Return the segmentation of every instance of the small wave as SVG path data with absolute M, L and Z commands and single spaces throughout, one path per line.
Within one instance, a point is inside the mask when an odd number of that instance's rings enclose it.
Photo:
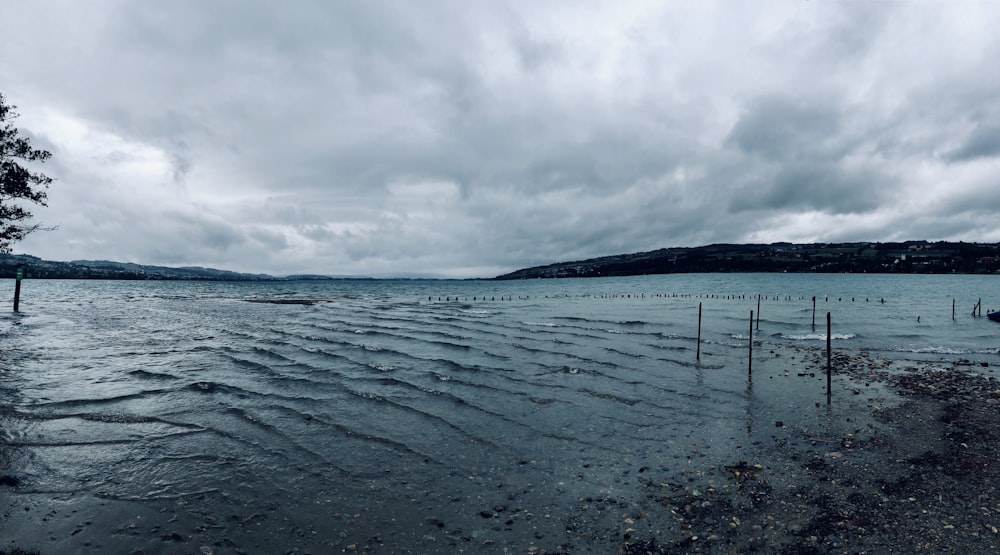
M 890 347 L 888 351 L 893 352 L 925 354 L 960 355 L 985 354 L 997 354 L 1000 350 L 996 349 L 977 350 L 937 345 L 930 345 L 928 346 L 902 346 Z
M 212 381 L 197 381 L 189 384 L 184 388 L 188 390 L 203 393 L 226 393 L 240 397 L 255 396 L 261 395 L 253 391 L 236 386 Z M 273 394 L 271 396 L 278 396 Z
M 903 349 L 904 352 L 924 353 L 943 354 L 970 354 L 970 351 L 963 349 L 958 349 L 939 346 L 931 346 L 929 347 L 919 348 Z
M 80 447 L 104 445 L 122 445 L 136 443 L 142 440 L 142 438 L 131 438 L 109 439 L 98 440 L 83 441 L 15 441 L 4 444 L 10 447 L 19 448 L 26 447 L 30 448 L 45 447 Z
M 93 405 L 94 406 L 110 405 L 128 401 L 153 397 L 173 391 L 169 389 L 155 389 L 153 390 L 144 390 L 139 392 L 103 398 L 91 399 L 69 399 L 57 401 L 44 402 L 31 405 L 31 409 L 42 408 L 47 408 L 51 409 Z
M 628 406 L 633 406 L 639 403 L 639 400 L 625 397 L 606 392 L 597 391 L 589 389 L 583 389 L 582 391 L 594 397 L 611 401 L 627 405 Z
M 690 347 L 685 345 L 647 345 L 651 348 L 670 351 L 691 351 Z
M 129 375 L 144 379 L 171 380 L 178 379 L 177 377 L 169 374 L 159 373 L 138 369 L 129 372 Z
M 473 348 L 471 346 L 444 340 L 425 340 L 425 342 L 429 344 L 438 346 L 449 349 L 466 350 L 470 350 Z
M 641 354 L 636 353 L 632 353 L 618 349 L 609 347 L 604 349 L 608 352 L 618 354 L 626 357 L 633 358 L 645 358 L 645 356 Z
M 534 326 L 555 328 L 560 326 L 560 324 L 552 322 L 540 322 L 522 321 L 521 324 L 528 326 Z
M 813 341 L 826 340 L 827 335 L 823 333 L 790 334 L 785 334 L 783 333 L 778 335 L 785 339 L 796 341 Z M 858 335 L 851 333 L 841 334 L 833 333 L 830 337 L 835 340 L 846 340 L 855 338 Z
M 227 358 L 236 366 L 244 369 L 264 373 L 274 373 L 274 370 L 270 366 L 257 362 L 232 355 L 227 355 Z
M 265 348 L 258 346 L 253 346 L 251 350 L 254 353 L 263 356 L 263 357 L 275 359 L 282 362 L 290 362 L 293 360 L 288 357 L 284 355 L 278 353 L 270 349 Z
M 597 376 L 601 375 L 599 372 L 582 368 L 569 366 L 553 367 L 546 367 L 545 371 L 541 372 L 540 375 L 566 374 L 573 375 L 581 374 Z
M 549 354 L 551 352 L 550 350 L 536 347 L 532 347 L 524 344 L 518 343 L 512 343 L 510 347 L 523 350 L 532 353 Z M 572 344 L 568 342 L 555 339 L 554 338 L 553 343 Z
M 569 321 L 584 322 L 588 322 L 593 321 L 590 319 L 581 317 L 571 316 L 560 316 L 559 319 Z
M 78 418 L 82 420 L 107 423 L 128 424 L 159 423 L 182 428 L 197 429 L 201 427 L 192 424 L 171 422 L 155 416 L 143 415 L 124 413 L 81 413 L 79 414 L 61 415 L 61 418 Z
M 481 317 L 482 316 L 486 316 L 490 315 L 497 314 L 497 312 L 493 311 L 477 309 L 468 309 L 466 310 L 462 310 L 461 312 Z
M 188 385 L 187 388 L 194 391 L 211 392 L 215 391 L 219 386 L 217 383 L 209 381 L 201 381 L 197 382 L 194 382 Z

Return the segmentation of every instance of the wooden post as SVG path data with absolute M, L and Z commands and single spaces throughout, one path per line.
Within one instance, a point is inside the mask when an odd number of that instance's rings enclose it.
M 831 359 L 831 341 L 832 337 L 831 330 L 831 315 L 829 311 L 827 314 L 827 402 L 830 403 L 831 395 L 831 374 L 832 370 Z
M 756 328 L 759 332 L 760 307 L 761 301 L 761 294 L 759 293 L 758 292 L 757 307 Z
M 754 313 L 751 309 L 750 316 L 749 343 L 748 364 L 748 375 L 752 375 L 752 363 L 753 341 L 754 317 Z
M 956 301 L 953 297 L 953 303 L 952 310 L 953 322 L 956 318 Z
M 24 270 L 22 265 L 18 265 L 16 268 L 16 279 L 14 300 L 13 307 L 14 313 L 19 312 L 19 301 L 21 285 L 21 281 L 23 277 Z
M 700 301 L 699 305 L 698 320 L 697 335 L 697 339 L 696 360 L 700 362 L 700 347 L 701 335 L 702 313 L 702 304 Z

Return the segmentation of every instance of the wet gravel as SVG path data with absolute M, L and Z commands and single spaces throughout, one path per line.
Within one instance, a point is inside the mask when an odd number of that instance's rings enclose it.
M 667 508 L 671 518 L 648 526 L 631 526 L 624 531 L 619 554 L 628 555 L 679 553 L 786 553 L 790 554 L 861 553 L 1000 553 L 1000 441 L 1000 383 L 969 361 L 934 364 L 902 365 L 863 354 L 837 356 L 834 362 L 835 373 L 850 378 L 851 387 L 864 388 L 877 382 L 893 388 L 904 400 L 898 406 L 872 408 L 872 424 L 835 438 L 791 437 L 775 442 L 769 464 L 743 460 L 694 472 L 688 483 L 660 483 L 652 478 L 647 485 L 649 506 Z M 820 365 L 820 353 L 812 353 L 814 365 Z

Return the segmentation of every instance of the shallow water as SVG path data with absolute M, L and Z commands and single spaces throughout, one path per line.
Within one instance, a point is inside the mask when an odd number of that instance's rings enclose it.
M 634 510 L 651 482 L 684 480 L 694 468 L 765 459 L 778 422 L 789 423 L 795 437 L 840 433 L 862 424 L 856 407 L 896 402 L 890 394 L 874 387 L 861 392 L 838 376 L 832 406 L 825 405 L 825 377 L 809 361 L 809 350 L 825 348 L 827 311 L 832 315 L 834 349 L 901 359 L 984 361 L 988 373 L 998 364 L 998 325 L 968 313 L 981 296 L 986 314 L 996 282 L 993 276 L 929 276 L 710 274 L 579 280 L 487 281 L 353 281 L 266 283 L 24 281 L 20 314 L 0 314 L 0 475 L 16 477 L 15 496 L 73 501 L 90 497 L 138 509 L 88 548 L 147 546 L 167 541 L 249 551 L 372 549 L 381 552 L 520 552 L 535 547 L 607 554 L 619 544 L 622 515 Z M 87 535 L 5 530 L 21 546 L 73 545 Z M 164 516 L 156 526 L 128 520 L 139 509 Z M 607 511 L 582 515 L 580 506 L 602 498 Z M 703 308 L 701 359 L 696 361 L 699 303 Z M 753 378 L 748 380 L 748 338 L 754 333 Z M 312 300 L 315 304 L 279 304 L 247 300 Z M 750 329 L 750 310 L 761 316 Z

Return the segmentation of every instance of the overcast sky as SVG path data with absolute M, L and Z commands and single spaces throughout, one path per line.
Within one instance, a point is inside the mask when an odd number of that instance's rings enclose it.
M 0 90 L 21 114 L 15 125 L 53 158 L 40 169 L 56 179 L 35 218 L 59 230 L 31 235 L 14 250 L 54 260 L 101 259 L 168 265 L 197 265 L 251 272 L 375 275 L 413 273 L 486 278 L 527 266 L 629 252 L 721 242 L 947 240 L 1000 242 L 1000 1 L 835 2 L 823 0 L 628 2 L 575 1 L 218 1 L 0 0 Z

